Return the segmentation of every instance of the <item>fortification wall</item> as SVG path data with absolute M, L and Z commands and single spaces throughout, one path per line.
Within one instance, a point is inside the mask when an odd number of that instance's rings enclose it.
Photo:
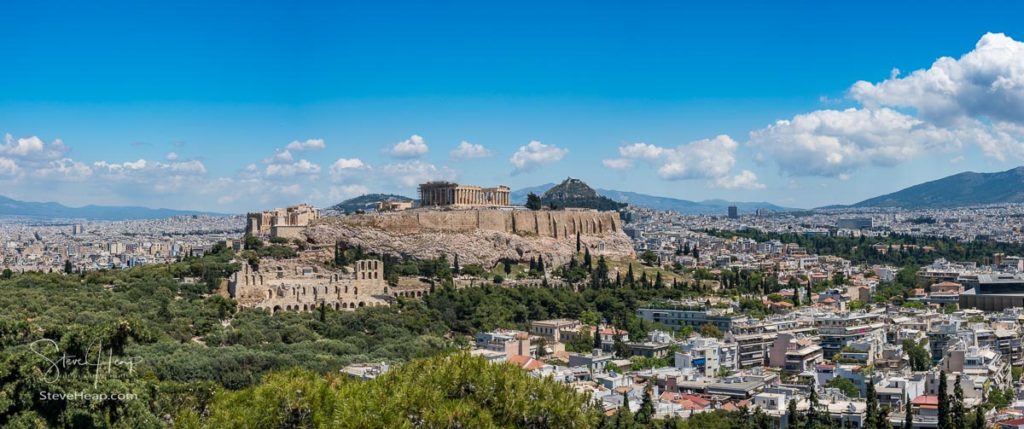
M 458 254 L 463 263 L 493 264 L 503 258 L 523 260 L 541 256 L 547 261 L 565 262 L 575 254 L 576 235 L 580 236 L 582 245 L 589 249 L 592 254 L 626 258 L 634 257 L 631 240 L 623 233 L 618 213 L 587 210 L 530 211 L 480 208 L 457 210 L 418 209 L 403 212 L 324 217 L 308 227 L 303 233 L 311 243 L 326 245 L 341 242 L 384 253 L 430 258 L 443 254 Z
M 317 223 L 334 223 L 339 222 L 346 225 L 368 227 L 398 233 L 446 232 L 459 233 L 470 232 L 478 230 L 500 232 L 519 235 L 558 238 L 573 237 L 577 234 L 586 235 L 613 233 L 621 231 L 621 224 L 617 212 L 602 212 L 586 210 L 556 211 L 518 211 L 487 209 L 471 209 L 467 210 L 415 210 L 392 213 L 380 213 L 346 216 L 339 218 L 324 218 Z

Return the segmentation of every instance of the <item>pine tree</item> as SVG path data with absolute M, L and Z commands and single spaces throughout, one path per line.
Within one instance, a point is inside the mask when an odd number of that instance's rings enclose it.
M 950 407 L 948 394 L 947 391 L 947 385 L 946 374 L 943 369 L 940 373 L 940 378 L 938 390 L 938 429 L 951 429 L 949 418 Z

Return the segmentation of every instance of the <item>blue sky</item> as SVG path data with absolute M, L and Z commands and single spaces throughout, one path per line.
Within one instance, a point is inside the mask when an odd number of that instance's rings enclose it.
M 369 4 L 234 2 L 95 2 L 8 4 L 0 16 L 0 48 L 6 65 L 0 69 L 0 134 L 9 134 L 0 147 L 0 183 L 10 197 L 70 204 L 130 204 L 236 212 L 305 201 L 323 205 L 370 190 L 414 194 L 414 183 L 434 177 L 484 185 L 507 184 L 515 189 L 577 176 L 596 186 L 690 199 L 765 200 L 798 208 L 852 202 L 964 170 L 997 171 L 1024 164 L 1024 27 L 1016 4 L 925 4 L 789 2 L 785 7 L 757 2 L 719 2 L 713 5 L 686 5 L 679 2 L 377 2 Z

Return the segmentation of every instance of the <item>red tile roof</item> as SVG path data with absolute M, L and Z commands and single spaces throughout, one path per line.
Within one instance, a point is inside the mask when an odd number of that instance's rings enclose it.
M 536 360 L 528 356 L 520 355 L 514 355 L 509 357 L 508 357 L 507 361 L 523 369 L 530 371 L 538 369 L 544 366 L 544 362 Z

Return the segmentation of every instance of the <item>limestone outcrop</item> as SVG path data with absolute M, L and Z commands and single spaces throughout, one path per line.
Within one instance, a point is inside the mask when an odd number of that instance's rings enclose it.
M 443 254 L 453 257 L 457 254 L 461 264 L 480 264 L 488 268 L 505 258 L 522 261 L 541 256 L 550 263 L 559 265 L 567 262 L 575 252 L 577 232 L 582 244 L 594 255 L 618 258 L 630 258 L 634 256 L 632 242 L 622 231 L 621 222 L 617 212 L 602 212 L 591 210 L 574 210 L 540 211 L 497 209 L 442 210 L 432 209 L 418 209 L 403 212 L 324 217 L 312 223 L 302 233 L 312 244 L 329 245 L 340 242 L 350 246 L 360 246 L 370 251 L 394 255 L 421 258 L 433 258 Z

